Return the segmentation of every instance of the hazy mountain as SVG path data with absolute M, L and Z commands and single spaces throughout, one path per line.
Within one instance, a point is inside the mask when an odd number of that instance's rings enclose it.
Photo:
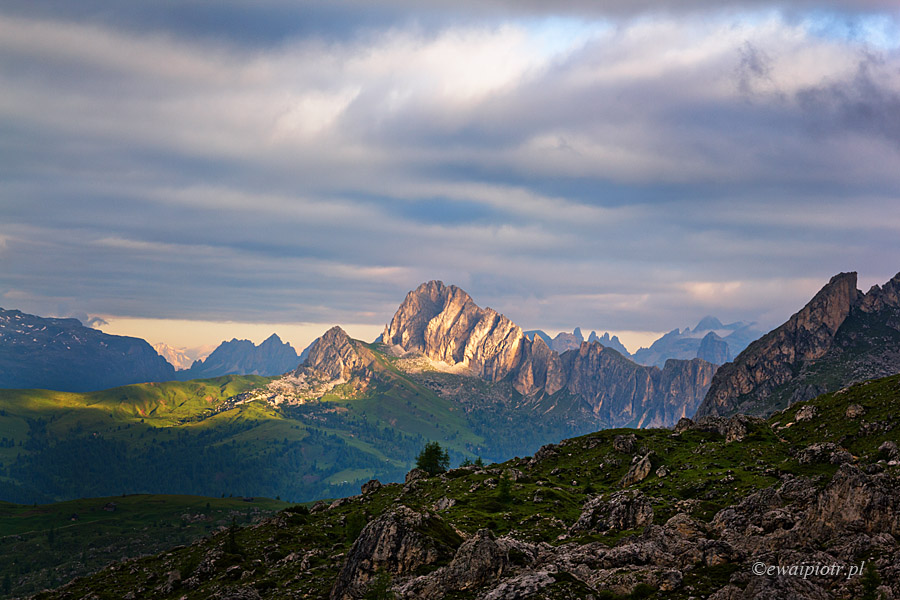
M 874 286 L 866 295 L 856 289 L 857 273 L 839 273 L 826 284 L 806 306 L 782 325 L 753 343 L 736 358 L 718 371 L 698 415 L 729 415 L 737 412 L 766 415 L 798 401 L 808 400 L 822 393 L 838 390 L 852 383 L 900 372 L 900 273 L 882 287 Z
M 525 336 L 533 341 L 535 337 L 540 337 L 548 346 L 552 350 L 560 354 L 568 350 L 573 350 L 578 349 L 585 339 L 580 328 L 575 328 L 573 333 L 561 332 L 552 338 L 542 330 L 530 330 L 524 332 Z M 620 341 L 617 336 L 612 336 L 608 333 L 604 333 L 603 336 L 598 336 L 597 331 L 591 331 L 586 341 L 589 343 L 597 342 L 606 347 L 612 348 L 616 350 L 624 356 L 630 358 L 631 355 Z
M 66 391 L 92 391 L 140 382 L 172 380 L 174 376 L 174 368 L 145 341 L 137 338 L 111 335 L 84 326 L 76 319 L 43 318 L 18 311 L 0 309 L 0 388 L 36 388 Z
M 627 358 L 632 358 L 632 356 L 621 342 L 617 336 L 612 336 L 606 331 L 602 336 L 598 336 L 596 332 L 592 331 L 589 336 L 587 341 L 591 343 L 595 341 L 606 347 L 614 349 Z
M 648 348 L 642 348 L 633 353 L 633 359 L 640 364 L 648 365 L 663 366 L 668 359 L 673 358 L 685 360 L 697 357 L 707 360 L 715 358 L 725 361 L 738 354 L 752 341 L 762 336 L 764 332 L 756 328 L 754 323 L 737 322 L 726 325 L 713 316 L 706 316 L 693 328 L 675 329 L 659 338 Z M 708 340 L 701 350 L 704 340 L 711 332 L 716 336 Z M 722 347 L 718 340 L 724 341 L 726 347 Z
M 189 356 L 184 348 L 176 348 L 164 343 L 153 344 L 153 349 L 177 370 L 185 370 L 189 368 L 195 360 Z
M 300 359 L 293 347 L 288 343 L 283 342 L 275 333 L 256 347 L 250 340 L 234 340 L 222 342 L 206 359 L 195 361 L 190 368 L 177 374 L 178 379 L 183 381 L 194 379 L 207 378 L 233 374 L 246 375 L 261 375 L 266 376 L 279 375 L 292 370 L 300 363 Z

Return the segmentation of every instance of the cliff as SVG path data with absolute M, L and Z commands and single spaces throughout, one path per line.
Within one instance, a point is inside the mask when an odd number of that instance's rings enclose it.
M 826 392 L 836 390 L 858 381 L 900 372 L 900 275 L 896 276 L 883 287 L 875 286 L 865 295 L 856 289 L 857 275 L 853 272 L 835 275 L 808 304 L 782 325 L 753 343 L 732 362 L 722 366 L 714 378 L 706 397 L 696 415 L 727 415 L 739 412 L 763 415 Z

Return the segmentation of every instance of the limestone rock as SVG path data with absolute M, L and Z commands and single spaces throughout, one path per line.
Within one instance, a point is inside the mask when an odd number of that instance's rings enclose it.
M 636 441 L 636 434 L 629 434 L 627 435 L 616 435 L 613 440 L 613 449 L 618 452 L 629 454 L 633 452 Z
M 374 479 L 369 481 L 361 486 L 361 493 L 364 495 L 372 493 L 382 488 L 384 486 L 376 479 Z
M 602 495 L 588 499 L 583 506 L 581 514 L 576 522 L 570 529 L 570 533 L 587 532 L 594 532 L 603 533 L 641 528 L 652 522 L 653 516 L 653 510 L 649 500 L 640 490 L 626 490 L 613 493 L 608 496 Z
M 322 335 L 311 347 L 306 360 L 294 373 L 295 376 L 312 375 L 331 380 L 349 381 L 353 375 L 364 369 L 374 361 L 371 353 L 362 351 L 339 326 L 335 326 Z
M 848 463 L 853 461 L 852 455 L 846 450 L 831 442 L 818 442 L 810 445 L 801 451 L 798 456 L 798 460 L 801 464 L 826 463 L 837 465 Z
M 817 408 L 813 405 L 806 405 L 801 408 L 797 412 L 795 416 L 795 421 L 798 422 L 810 421 L 814 419 L 817 414 Z
M 406 475 L 405 479 L 405 483 L 408 484 L 419 480 L 428 478 L 429 474 L 423 469 L 419 468 L 412 468 Z
M 632 465 L 632 466 L 623 478 L 621 485 L 623 487 L 627 487 L 643 480 L 649 475 L 652 469 L 651 453 L 649 453 Z
M 350 550 L 330 595 L 331 600 L 362 598 L 378 570 L 382 569 L 392 575 L 409 575 L 420 567 L 451 558 L 462 539 L 436 515 L 428 513 L 420 513 L 402 505 L 368 522 Z
M 851 419 L 856 419 L 865 415 L 865 408 L 858 404 L 852 404 L 847 407 L 845 414 L 846 418 Z
M 383 343 L 400 346 L 403 350 L 419 352 L 430 359 L 468 368 L 471 372 L 489 381 L 498 381 L 517 369 L 522 361 L 525 337 L 523 331 L 506 317 L 489 308 L 481 310 L 467 294 L 455 286 L 445 286 L 441 281 L 431 281 L 410 292 L 383 333 Z
M 750 394 L 761 401 L 765 400 L 775 387 L 793 378 L 793 365 L 804 360 L 814 360 L 824 355 L 831 346 L 835 333 L 850 313 L 851 308 L 858 302 L 860 294 L 856 288 L 857 274 L 852 272 L 837 275 L 800 311 L 794 315 L 784 324 L 751 344 L 731 363 L 724 365 L 715 376 L 706 398 L 697 412 L 698 416 L 713 414 L 723 415 L 735 412 L 742 408 L 741 397 Z
M 498 544 L 493 534 L 488 529 L 482 529 L 461 544 L 449 565 L 441 568 L 429 575 L 414 579 L 400 589 L 401 595 L 405 598 L 420 598 L 424 600 L 441 597 L 449 591 L 482 590 L 489 584 L 498 580 L 504 573 L 508 565 L 507 553 Z

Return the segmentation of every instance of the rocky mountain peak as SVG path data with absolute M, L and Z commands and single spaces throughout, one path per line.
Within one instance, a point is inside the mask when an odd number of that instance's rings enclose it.
M 311 346 L 305 362 L 293 373 L 298 376 L 302 373 L 313 372 L 319 376 L 332 380 L 341 380 L 348 381 L 354 372 L 369 363 L 361 357 L 349 335 L 340 326 L 334 326 L 324 334 Z
M 489 308 L 479 308 L 467 293 L 455 286 L 445 286 L 441 281 L 431 281 L 421 285 L 408 294 L 381 337 L 385 344 L 399 347 L 406 352 L 417 352 L 432 360 L 466 367 L 474 374 L 491 381 L 498 381 L 514 371 L 522 362 L 525 337 L 523 331 L 506 317 Z
M 872 313 L 887 307 L 900 307 L 900 272 L 889 281 L 882 286 L 874 285 L 865 295 L 860 301 L 860 308 L 865 312 Z
M 727 415 L 739 412 L 766 414 L 797 401 L 806 400 L 829 390 L 831 385 L 843 386 L 863 378 L 892 374 L 900 369 L 894 346 L 900 335 L 891 312 L 900 309 L 900 275 L 880 287 L 875 285 L 866 295 L 857 290 L 857 272 L 837 274 L 799 311 L 782 325 L 753 343 L 731 363 L 724 365 L 717 373 L 697 415 Z M 834 365 L 828 382 L 816 374 L 824 369 L 824 362 Z M 872 338 L 875 330 L 882 332 L 879 339 Z
M 724 328 L 724 326 L 719 319 L 711 315 L 707 315 L 701 319 L 701 320 L 694 329 L 694 331 L 716 330 Z

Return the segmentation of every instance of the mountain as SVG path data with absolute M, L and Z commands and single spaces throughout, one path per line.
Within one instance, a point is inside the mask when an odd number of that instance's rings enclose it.
M 737 412 L 764 415 L 826 392 L 835 391 L 856 382 L 900 372 L 900 273 L 882 287 L 876 285 L 865 294 L 856 289 L 857 275 L 853 272 L 835 275 L 807 305 L 782 325 L 753 343 L 736 358 L 718 371 L 697 415 L 729 415 Z
M 283 342 L 275 333 L 257 346 L 250 341 L 234 339 L 222 342 L 206 359 L 195 361 L 190 368 L 177 374 L 179 380 L 183 381 L 234 374 L 245 375 L 260 375 L 264 376 L 279 375 L 292 370 L 299 364 L 300 359 L 293 347 L 288 343 Z
M 866 383 L 799 405 L 765 420 L 744 416 L 683 419 L 674 430 L 607 430 L 545 446 L 531 456 L 483 466 L 462 466 L 435 476 L 413 469 L 403 483 L 366 482 L 353 497 L 292 507 L 246 528 L 221 528 L 207 538 L 148 557 L 110 565 L 102 571 L 39 595 L 42 600 L 101 597 L 210 598 L 435 599 L 688 598 L 767 600 L 775 598 L 897 598 L 900 588 L 897 567 L 900 562 L 900 477 L 895 433 L 900 424 L 895 406 L 900 376 Z
M 14 310 L 0 309 L 0 388 L 38 388 L 72 392 L 91 391 L 139 382 L 166 381 L 174 378 L 174 368 L 145 341 L 137 338 L 111 335 L 84 326 L 76 319 L 44 318 Z
M 177 370 L 186 370 L 191 366 L 195 359 L 192 359 L 183 348 L 176 348 L 164 343 L 153 344 L 153 349 Z
M 723 364 L 739 353 L 754 340 L 760 337 L 764 332 L 756 328 L 754 323 L 737 322 L 725 325 L 714 316 L 706 316 L 693 328 L 675 329 L 659 338 L 648 348 L 642 348 L 636 351 L 632 358 L 640 364 L 662 367 L 669 358 L 686 360 L 698 357 L 716 364 Z M 712 333 L 714 338 L 706 339 Z M 724 347 L 719 341 L 724 342 Z
M 585 340 L 580 328 L 576 328 L 572 333 L 560 332 L 552 339 L 544 330 L 530 330 L 524 332 L 525 336 L 533 341 L 535 337 L 539 337 L 554 351 L 561 354 L 568 350 L 577 350 Z M 602 337 L 597 335 L 597 331 L 591 331 L 587 340 L 588 343 L 597 342 L 606 347 L 611 347 L 627 358 L 631 358 L 631 355 L 620 341 L 617 336 L 610 337 L 610 333 L 604 333 Z
M 592 331 L 589 336 L 587 341 L 590 343 L 597 342 L 606 347 L 614 349 L 627 358 L 632 358 L 632 356 L 621 342 L 617 336 L 610 336 L 609 332 L 604 332 L 603 336 L 598 336 L 596 332 Z
M 626 425 L 650 427 L 669 425 L 694 412 L 712 378 L 715 366 L 699 359 L 668 361 L 663 369 L 642 366 L 595 342 L 558 355 L 540 339 L 528 340 L 520 328 L 494 310 L 479 308 L 463 290 L 432 281 L 409 293 L 398 309 L 379 344 L 351 339 L 339 326 L 328 330 L 310 346 L 306 360 L 279 377 L 237 376 L 121 387 L 85 394 L 21 390 L 0 390 L 0 499 L 27 503 L 141 492 L 217 495 L 223 492 L 305 500 L 347 494 L 358 481 L 374 477 L 387 481 L 401 479 L 426 441 L 440 441 L 455 462 L 482 457 L 490 461 L 529 454 L 547 443 L 605 428 Z
M 672 425 L 678 418 L 692 413 L 701 400 L 716 368 L 703 360 L 668 360 L 662 369 L 641 366 L 599 343 L 580 343 L 578 347 L 560 354 L 551 349 L 539 334 L 529 339 L 519 327 L 492 309 L 480 309 L 463 290 L 433 280 L 410 292 L 383 333 L 382 340 L 397 355 L 416 353 L 455 372 L 476 376 L 490 382 L 509 381 L 517 392 L 535 404 L 550 398 L 555 406 L 568 405 L 574 410 L 585 410 L 603 426 L 612 427 L 625 425 L 650 426 Z M 581 335 L 576 328 L 574 336 Z

